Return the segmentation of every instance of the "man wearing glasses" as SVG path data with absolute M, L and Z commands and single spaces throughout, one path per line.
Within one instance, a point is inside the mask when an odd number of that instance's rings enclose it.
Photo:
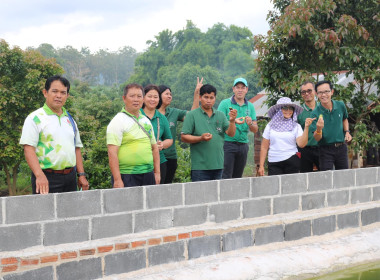
M 315 86 L 315 91 L 316 91 L 320 102 L 312 113 L 312 117 L 317 118 L 317 124 L 313 123 L 312 131 L 314 131 L 314 137 L 319 145 L 319 162 L 321 171 L 328 170 L 333 170 L 335 165 L 335 170 L 344 169 L 348 169 L 348 159 L 347 146 L 345 142 L 349 142 L 352 140 L 352 136 L 350 135 L 347 110 L 345 104 L 341 101 L 332 100 L 331 98 L 334 93 L 331 81 L 320 81 Z
M 315 166 L 319 171 L 319 151 L 318 142 L 314 138 L 312 130 L 309 130 L 307 147 L 306 145 L 304 148 L 298 148 L 299 152 L 301 153 L 300 170 L 301 173 L 309 172 L 313 172 Z M 305 122 L 306 118 L 311 118 L 312 111 L 315 109 L 317 104 L 315 98 L 316 94 L 314 88 L 314 83 L 307 81 L 301 85 L 300 92 L 304 103 L 300 106 L 304 109 L 301 114 L 298 115 L 298 122 L 301 126 L 304 131 L 305 128 Z

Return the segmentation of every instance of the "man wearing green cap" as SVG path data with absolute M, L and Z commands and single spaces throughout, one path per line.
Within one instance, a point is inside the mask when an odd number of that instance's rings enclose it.
M 222 178 L 224 179 L 233 178 L 241 178 L 247 161 L 247 156 L 249 148 L 248 131 L 255 133 L 259 130 L 258 129 L 255 110 L 253 104 L 249 102 L 245 97 L 248 91 L 248 85 L 247 80 L 241 77 L 234 80 L 232 89 L 234 94 L 231 98 L 225 99 L 219 105 L 218 110 L 222 112 L 227 116 L 228 116 L 231 109 L 237 109 L 237 117 L 236 122 L 237 122 L 235 135 L 232 137 L 225 134 L 224 153 L 224 166 Z

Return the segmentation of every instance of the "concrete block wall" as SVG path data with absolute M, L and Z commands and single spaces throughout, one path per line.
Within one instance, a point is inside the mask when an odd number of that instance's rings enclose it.
M 380 167 L 371 168 L 254 178 L 248 178 L 203 182 L 139 187 L 113 190 L 100 190 L 72 193 L 0 198 L 0 254 L 2 274 L 17 276 L 13 272 L 28 273 L 21 266 L 23 259 L 17 257 L 17 250 L 28 250 L 64 246 L 68 244 L 99 241 L 124 236 L 128 240 L 139 234 L 158 231 L 214 224 L 265 217 L 274 217 L 278 214 L 305 212 L 312 210 L 347 206 L 354 207 L 352 211 L 321 217 L 260 227 L 249 230 L 238 230 L 217 234 L 206 234 L 202 238 L 188 233 L 189 238 L 184 241 L 176 235 L 174 244 L 165 244 L 164 235 L 159 237 L 157 248 L 145 241 L 144 249 L 137 249 L 118 252 L 115 242 L 109 252 L 96 252 L 77 260 L 72 264 L 65 259 L 57 258 L 59 265 L 55 266 L 54 273 L 74 269 L 83 265 L 89 266 L 92 273 L 98 273 L 94 267 L 100 265 L 102 275 L 112 275 L 125 267 L 126 259 L 145 259 L 144 264 L 137 260 L 135 265 L 130 264 L 132 270 L 162 263 L 189 259 L 250 246 L 297 239 L 313 235 L 319 235 L 350 227 L 358 227 L 380 222 L 380 206 L 366 209 L 355 209 L 355 205 L 361 205 L 380 200 Z M 17 261 L 9 264 L 6 256 L 14 254 Z M 38 273 L 51 273 L 48 269 L 37 268 Z M 38 267 L 42 265 L 41 256 L 38 262 Z M 81 258 L 79 250 L 76 255 Z M 170 251 L 169 255 L 161 254 Z

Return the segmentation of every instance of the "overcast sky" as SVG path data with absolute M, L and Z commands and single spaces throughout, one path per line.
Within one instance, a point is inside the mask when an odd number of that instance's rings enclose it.
M 253 34 L 266 34 L 269 28 L 266 19 L 267 13 L 272 7 L 270 0 L 102 0 L 68 0 L 64 1 L 44 0 L 0 0 L 0 38 L 5 40 L 11 45 L 17 45 L 24 49 L 29 46 L 37 47 L 42 43 L 51 43 L 55 48 L 70 45 L 78 49 L 87 46 L 94 52 L 102 48 L 114 51 L 124 46 L 130 46 L 141 52 L 147 47 L 146 40 L 154 40 L 154 36 L 164 29 L 168 29 L 174 32 L 183 29 L 186 25 L 186 20 L 192 20 L 194 24 L 204 32 L 215 24 L 221 22 L 228 26 L 232 24 L 242 27 L 248 27 Z

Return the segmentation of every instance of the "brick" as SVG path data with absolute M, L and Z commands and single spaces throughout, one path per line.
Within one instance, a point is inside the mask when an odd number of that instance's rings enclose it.
M 299 210 L 299 197 L 298 195 L 296 196 L 286 196 L 278 197 L 273 199 L 273 214 L 286 213 L 287 213 Z
M 159 208 L 171 206 L 183 205 L 182 192 L 182 184 L 167 184 L 163 185 L 146 186 L 146 202 L 147 208 Z
M 376 184 L 377 182 L 377 177 L 378 169 L 376 168 L 360 168 L 355 170 L 356 174 L 356 186 L 360 186 L 367 185 Z
M 18 263 L 18 259 L 14 257 L 8 257 L 10 258 L 5 258 L 1 259 L 1 265 L 15 264 Z
M 243 203 L 243 218 L 251 218 L 264 216 L 272 214 L 271 213 L 271 200 L 269 199 L 255 199 L 257 200 L 253 200 L 245 201 Z
M 303 195 L 302 198 L 302 209 L 303 211 L 308 210 L 323 208 L 324 207 L 325 199 L 325 194 L 323 193 L 318 193 L 316 194 Z
M 101 246 L 97 248 L 98 253 L 104 253 L 112 251 L 114 247 L 112 246 L 114 245 L 109 245 L 107 246 Z
M 220 236 L 218 235 L 215 235 L 211 236 L 206 236 L 198 238 L 196 238 L 188 240 L 188 258 L 191 259 L 197 258 L 210 255 L 214 255 L 220 253 L 221 251 Z
M 336 228 L 336 216 L 329 216 L 327 217 L 318 218 L 313 220 L 312 221 L 312 227 L 313 235 L 322 235 L 327 233 L 334 232 Z
M 90 258 L 82 260 L 64 263 L 56 267 L 57 279 L 61 280 L 84 279 L 99 279 L 103 278 L 102 271 L 102 265 L 101 258 Z M 49 278 L 52 279 L 54 278 Z
M 204 204 L 210 202 L 214 202 L 218 201 L 218 191 L 217 187 L 218 181 L 207 181 L 203 182 L 199 182 L 185 183 L 185 205 L 198 204 Z
M 229 251 L 236 250 L 247 247 L 252 246 L 253 246 L 253 239 L 251 230 L 243 230 L 241 231 L 231 232 L 223 235 L 223 251 Z
M 163 242 L 173 242 L 177 241 L 177 236 L 173 235 L 174 236 L 164 236 L 163 238 Z
M 72 259 L 77 257 L 77 252 L 73 251 L 71 252 L 65 252 L 60 254 L 60 258 L 63 259 Z
M 161 244 L 162 241 L 161 238 L 152 238 L 154 239 L 149 239 L 148 241 L 148 245 L 153 246 L 151 245 L 156 245 Z
M 87 241 L 89 238 L 88 234 L 89 226 L 89 221 L 86 219 L 79 220 L 68 220 L 56 222 L 46 223 L 44 227 L 44 237 L 43 244 L 46 246 L 68 243 L 80 242 Z
M 240 205 L 239 201 L 234 203 L 225 203 L 209 206 L 209 208 L 210 216 L 216 217 L 214 219 L 215 223 L 219 223 L 231 220 L 235 220 L 239 218 L 240 216 Z M 210 222 L 211 220 L 212 221 L 210 217 Z
M 176 242 L 164 244 L 159 246 L 149 247 L 148 250 L 148 260 L 149 266 L 151 266 L 169 263 L 175 262 L 179 262 L 185 260 L 185 243 L 182 241 L 178 242 Z
M 353 212 L 351 213 L 341 214 L 337 216 L 337 225 L 339 229 L 349 228 L 354 227 L 358 227 L 359 225 L 359 213 L 357 212 Z
M 149 211 L 138 213 L 135 214 L 135 227 L 134 232 L 140 232 L 149 230 L 162 229 L 168 228 L 172 226 L 172 214 L 170 209 L 166 209 L 162 210 L 157 210 Z
M 18 269 L 18 265 L 6 265 L 8 266 L 3 266 L 2 268 L 2 272 L 9 272 L 16 271 Z
M 205 235 L 205 232 L 203 231 L 193 231 L 191 234 L 191 235 L 193 238 L 196 237 L 200 237 Z
M 355 170 L 349 169 L 345 169 L 347 170 L 337 170 L 333 172 L 333 185 L 335 189 L 351 187 L 355 186 Z
M 220 199 L 221 201 L 230 200 L 245 199 L 249 198 L 250 188 L 250 178 L 240 178 L 238 179 L 233 179 L 221 180 L 220 183 Z
M 318 172 L 308 173 L 308 191 L 315 191 L 332 189 L 333 188 L 332 181 L 332 176 L 333 176 L 331 171 L 325 171 L 323 172 Z
M 379 201 L 380 199 L 380 186 L 376 187 L 374 187 L 373 190 L 373 201 Z
M 344 205 L 348 204 L 349 198 L 349 191 L 347 190 L 343 190 L 345 191 L 338 191 L 328 192 L 327 195 L 327 201 L 328 207 L 331 207 Z
M 5 200 L 6 202 L 6 207 L 5 211 L 6 215 L 6 223 L 8 224 L 30 222 L 37 221 L 41 221 L 54 219 L 55 214 L 54 211 L 54 195 L 50 194 L 41 196 L 42 195 L 25 196 L 9 197 Z M 38 211 L 35 210 L 38 209 Z
M 21 259 L 21 261 L 20 265 L 23 266 L 38 265 L 39 263 L 39 259 Z
M 299 174 L 294 174 L 282 175 L 281 178 L 281 194 L 287 194 L 302 193 L 307 191 L 307 177 L 306 173 L 297 173 Z
M 265 176 L 263 177 L 259 177 L 251 178 L 252 192 L 252 197 L 256 197 L 269 196 L 278 195 L 280 190 L 280 177 L 278 176 Z
M 84 256 L 95 255 L 96 250 L 94 249 L 83 249 L 85 250 L 80 250 L 79 252 L 80 256 Z
M 173 218 L 173 226 L 175 227 L 180 226 L 184 226 L 197 225 L 205 223 L 207 220 L 207 206 L 189 206 L 181 208 L 176 208 L 174 209 Z
M 41 234 L 41 224 L 28 224 L 26 225 L 17 225 L 5 227 L 0 227 L 0 251 L 15 251 L 23 249 L 34 246 L 41 245 L 42 241 Z
M 139 247 L 144 246 L 146 245 L 146 241 L 144 240 L 140 240 L 142 241 L 135 241 L 131 243 L 132 248 L 136 248 Z
M 311 221 L 309 220 L 304 220 L 306 221 L 294 222 L 296 223 L 286 224 L 285 227 L 285 231 L 284 240 L 286 241 L 297 240 L 302 238 L 311 236 Z
M 185 239 L 191 238 L 190 237 L 190 233 L 181 233 L 183 234 L 178 234 L 178 240 Z
M 131 188 L 116 189 L 102 190 L 103 199 L 104 205 L 104 213 L 111 213 L 124 212 L 138 210 L 142 210 L 144 205 L 143 196 L 143 187 L 129 187 Z
M 371 188 L 364 188 L 358 189 L 354 188 L 356 189 L 351 189 L 351 204 L 354 204 L 367 202 L 371 201 Z
M 138 249 L 140 250 L 135 250 L 122 252 L 108 255 L 107 254 L 104 258 L 105 263 L 104 272 L 106 276 L 114 274 L 118 274 L 125 273 L 141 269 L 146 267 L 146 256 L 145 249 Z
M 40 258 L 40 260 L 41 264 L 46 263 L 54 262 L 58 261 L 58 255 L 52 255 L 50 256 L 45 256 Z
M 255 237 L 254 239 L 255 245 L 259 246 L 262 245 L 270 243 L 279 242 L 283 242 L 284 240 L 284 229 L 282 225 L 275 225 L 273 226 L 258 228 L 255 231 Z
M 110 216 L 106 215 L 99 217 L 95 217 L 91 219 L 92 227 L 92 234 L 91 239 L 93 240 L 97 239 L 117 236 L 131 233 L 133 232 L 132 221 L 132 214 L 122 214 L 120 215 L 116 215 Z
M 46 267 L 45 267 L 20 273 L 10 274 L 3 276 L 3 280 L 26 280 L 24 279 L 31 280 L 52 279 L 55 279 L 54 276 L 53 266 L 48 266 Z
M 120 250 L 129 249 L 131 245 L 129 244 L 131 243 L 119 243 L 115 244 L 115 250 Z
M 365 226 L 373 223 L 380 222 L 380 207 L 376 208 L 363 210 L 362 209 L 361 216 L 362 225 Z

